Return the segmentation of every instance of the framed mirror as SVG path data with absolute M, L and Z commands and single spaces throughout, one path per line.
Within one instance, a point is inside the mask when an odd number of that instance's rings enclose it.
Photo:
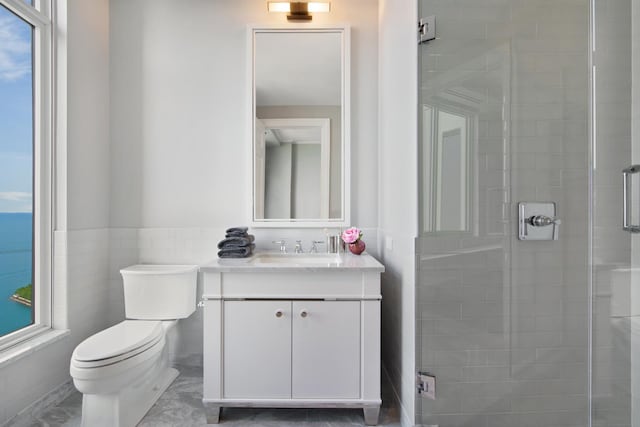
M 349 225 L 349 165 L 350 153 L 349 128 L 349 28 L 316 28 L 292 29 L 253 27 L 249 30 L 251 114 L 251 148 L 252 184 L 251 215 L 253 227 L 336 227 Z

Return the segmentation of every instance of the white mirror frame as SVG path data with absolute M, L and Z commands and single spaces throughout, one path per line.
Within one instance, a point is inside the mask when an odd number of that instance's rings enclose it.
M 250 99 L 248 103 L 249 111 L 247 115 L 249 132 L 250 162 L 251 177 L 250 182 L 250 209 L 251 227 L 256 228 L 330 228 L 345 227 L 350 225 L 350 189 L 351 185 L 350 174 L 351 155 L 350 142 L 350 27 L 345 25 L 333 27 L 306 25 L 302 27 L 284 27 L 253 25 L 248 27 L 247 53 L 248 91 Z M 286 220 L 278 219 L 256 219 L 256 200 L 260 199 L 257 195 L 255 187 L 256 177 L 256 159 L 255 144 L 256 132 L 255 65 L 255 35 L 259 33 L 297 33 L 340 33 L 342 37 L 341 57 L 342 65 L 342 75 L 341 138 L 341 181 L 342 185 L 341 200 L 341 207 L 342 217 L 330 219 L 290 219 Z

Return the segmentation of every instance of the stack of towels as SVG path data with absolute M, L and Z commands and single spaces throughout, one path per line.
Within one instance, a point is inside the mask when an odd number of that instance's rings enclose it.
M 218 257 L 221 258 L 245 258 L 251 256 L 255 247 L 254 242 L 255 239 L 253 235 L 247 233 L 249 227 L 234 227 L 226 230 L 225 238 L 218 243 L 218 250 L 219 248 Z

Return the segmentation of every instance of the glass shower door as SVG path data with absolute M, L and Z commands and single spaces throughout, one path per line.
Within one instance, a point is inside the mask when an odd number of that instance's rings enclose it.
M 640 427 L 640 280 L 638 276 L 640 261 L 639 234 L 623 230 L 623 213 L 629 208 L 628 223 L 640 224 L 639 206 L 640 184 L 637 173 L 629 175 L 626 202 L 623 192 L 623 170 L 640 162 L 640 22 L 640 3 L 636 0 L 594 0 L 593 30 L 595 51 L 594 70 L 594 134 L 592 183 L 593 187 L 592 215 L 593 229 L 593 290 L 592 425 L 596 427 Z
M 420 234 L 418 248 L 417 313 L 417 368 L 437 376 L 436 400 L 416 393 L 417 425 L 448 427 L 588 426 L 589 416 L 589 146 L 589 0 L 419 0 L 419 17 L 435 15 L 437 39 L 418 46 L 420 70 L 419 98 L 420 138 Z M 518 240 L 518 202 L 554 202 L 561 221 L 558 240 L 528 241 Z

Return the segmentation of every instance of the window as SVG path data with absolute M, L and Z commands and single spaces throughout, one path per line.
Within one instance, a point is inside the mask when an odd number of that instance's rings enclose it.
M 50 327 L 51 245 L 51 109 L 51 22 L 49 16 L 50 7 L 44 1 L 0 0 L 0 350 Z

